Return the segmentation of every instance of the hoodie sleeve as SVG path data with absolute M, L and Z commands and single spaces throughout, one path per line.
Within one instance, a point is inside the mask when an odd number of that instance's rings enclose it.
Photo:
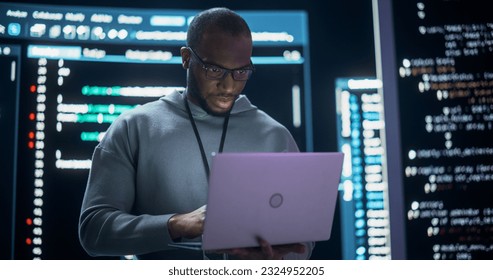
M 79 223 L 79 237 L 82 247 L 92 256 L 114 256 L 134 254 L 140 254 L 167 249 L 167 245 L 171 240 L 167 227 L 167 222 L 171 215 L 135 215 L 131 213 L 135 197 L 135 186 L 136 148 L 130 139 L 129 126 L 124 118 L 114 122 L 101 143 L 95 149 L 92 160 L 92 164 L 82 205 Z

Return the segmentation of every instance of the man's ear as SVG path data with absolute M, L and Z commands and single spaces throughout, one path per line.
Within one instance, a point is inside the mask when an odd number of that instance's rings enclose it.
M 188 69 L 189 68 L 190 60 L 190 54 L 191 56 L 190 50 L 186 47 L 181 47 L 180 52 L 182 59 L 182 66 L 184 69 Z

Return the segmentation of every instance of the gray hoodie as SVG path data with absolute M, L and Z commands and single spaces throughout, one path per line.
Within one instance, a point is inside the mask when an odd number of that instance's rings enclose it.
M 167 226 L 168 219 L 176 213 L 184 213 L 192 211 L 206 204 L 207 188 L 207 179 L 198 144 L 184 105 L 184 95 L 178 91 L 124 113 L 111 125 L 103 139 L 93 152 L 92 165 L 82 206 L 79 227 L 79 235 L 82 246 L 91 256 L 110 256 L 139 255 L 139 258 L 178 259 L 202 259 L 202 252 L 176 249 L 168 246 L 171 241 Z M 230 117 L 224 148 L 224 152 L 294 152 L 299 151 L 296 144 L 288 130 L 265 113 L 251 104 L 247 97 L 242 95 L 236 101 Z M 189 102 L 209 163 L 213 152 L 217 152 L 220 142 L 224 118 L 209 115 L 198 106 Z

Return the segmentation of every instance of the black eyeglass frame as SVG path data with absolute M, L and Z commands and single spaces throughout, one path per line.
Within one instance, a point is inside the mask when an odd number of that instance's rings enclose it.
M 224 68 L 213 64 L 209 64 L 203 61 L 196 53 L 191 47 L 186 47 L 198 61 L 202 64 L 202 68 L 204 69 L 206 74 L 206 78 L 210 80 L 221 80 L 225 78 L 231 72 L 234 80 L 239 81 L 247 81 L 255 71 L 255 67 L 250 59 L 250 65 L 245 68 L 231 69 Z M 246 78 L 238 78 L 241 73 L 237 71 L 247 71 Z M 210 76 L 217 72 L 213 70 L 219 70 L 223 73 L 219 76 Z

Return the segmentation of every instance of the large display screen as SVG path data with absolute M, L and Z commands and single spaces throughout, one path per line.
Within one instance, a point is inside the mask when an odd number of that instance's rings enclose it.
M 374 260 L 375 259 L 391 259 L 389 210 L 388 199 L 388 186 L 384 174 L 386 163 L 381 132 L 385 127 L 382 97 L 378 92 L 382 85 L 381 81 L 371 78 L 351 77 L 353 78 L 337 78 L 335 92 L 338 140 L 339 151 L 343 152 L 345 156 L 341 180 L 339 202 L 341 217 L 341 233 L 343 245 L 343 259 Z
M 381 64 L 377 74 L 383 81 L 386 129 L 385 140 L 388 158 L 388 175 L 392 237 L 392 255 L 397 258 L 416 259 L 493 259 L 493 62 L 493 17 L 489 1 L 441 0 L 420 0 L 416 1 L 374 1 L 377 27 L 377 64 Z
M 2 133 L 0 140 L 1 158 L 1 245 L 0 259 L 85 259 L 89 257 L 80 246 L 77 233 L 78 216 L 91 162 L 92 152 L 112 121 L 123 112 L 167 94 L 173 90 L 184 88 L 186 74 L 181 65 L 180 47 L 185 45 L 187 25 L 198 10 L 155 10 L 112 8 L 35 5 L 0 3 L 0 126 Z M 313 151 L 307 15 L 304 11 L 238 11 L 251 26 L 254 44 L 252 60 L 257 69 L 244 92 L 254 104 L 288 127 L 302 151 Z

